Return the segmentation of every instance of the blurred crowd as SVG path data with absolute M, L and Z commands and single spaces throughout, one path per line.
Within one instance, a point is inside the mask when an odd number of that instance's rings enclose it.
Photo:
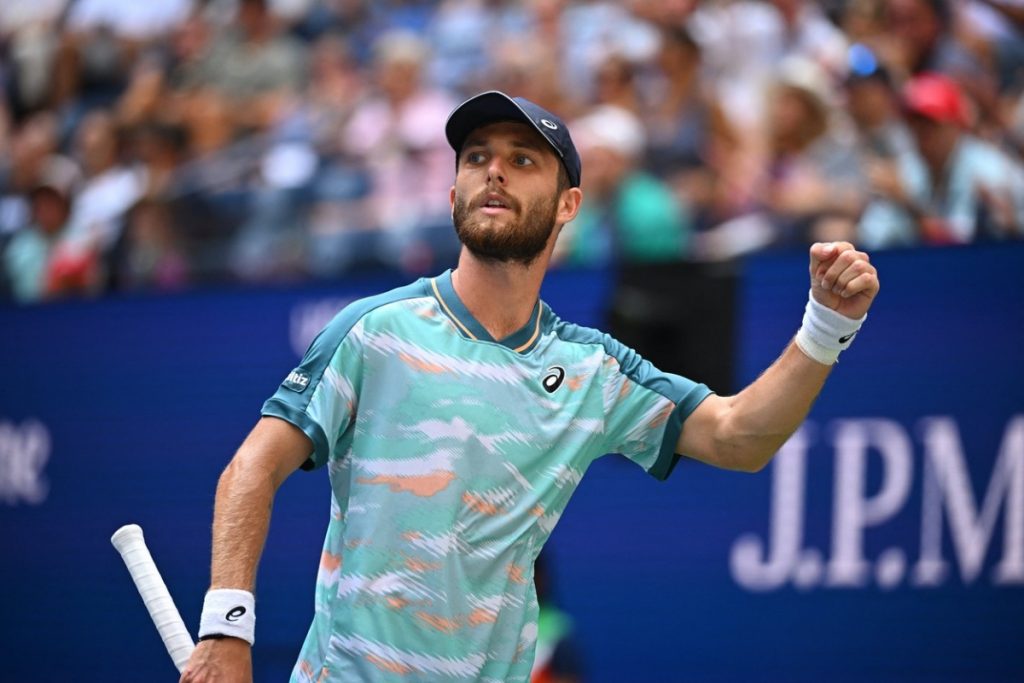
M 584 210 L 564 231 L 556 258 L 567 264 L 734 259 L 756 250 L 799 247 L 815 240 L 849 239 L 868 249 L 1020 239 L 1024 228 L 1024 0 L 194 0 L 4 0 L 0 5 L 0 286 L 3 298 L 29 301 L 134 289 L 169 290 L 218 282 L 259 282 L 338 277 L 361 269 L 391 268 L 415 275 L 448 266 L 458 252 L 447 201 L 455 164 L 442 130 L 448 112 L 464 98 L 481 90 L 498 89 L 536 101 L 566 118 L 583 157 Z

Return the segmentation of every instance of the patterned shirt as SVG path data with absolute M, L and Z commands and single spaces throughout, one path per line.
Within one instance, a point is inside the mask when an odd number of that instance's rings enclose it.
M 540 301 L 526 326 L 501 341 L 493 339 L 460 302 L 448 273 L 348 305 L 314 340 L 302 361 L 264 406 L 262 414 L 285 419 L 303 430 L 315 447 L 304 468 L 328 467 L 332 491 L 331 514 L 317 580 L 314 617 L 291 681 L 528 681 L 534 652 L 538 608 L 533 583 L 533 563 L 590 463 L 607 452 L 621 453 L 659 479 L 667 476 L 678 458 L 674 451 L 684 420 L 710 392 L 705 386 L 660 371 L 605 334 L 563 322 Z

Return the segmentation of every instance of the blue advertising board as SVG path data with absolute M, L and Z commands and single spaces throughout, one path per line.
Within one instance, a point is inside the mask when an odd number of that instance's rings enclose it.
M 1024 306 L 1024 244 L 877 254 L 884 289 L 857 341 L 836 367 L 806 424 L 761 474 L 729 473 L 685 460 L 666 483 L 659 483 L 619 457 L 607 457 L 592 465 L 549 544 L 557 601 L 572 615 L 590 681 L 1024 681 Z M 331 287 L 139 297 L 0 309 L 0 643 L 0 681 L 173 681 L 177 675 L 108 537 L 123 523 L 139 523 L 186 623 L 195 631 L 208 576 L 210 523 L 216 478 L 256 419 L 262 402 L 285 376 L 314 334 L 345 302 L 401 283 L 381 277 Z M 286 680 L 311 617 L 313 586 L 329 509 L 329 488 L 323 471 L 291 476 L 278 495 L 259 577 L 256 681 Z M 737 377 L 748 383 L 776 357 L 797 328 L 808 284 L 803 254 L 760 255 L 746 264 L 741 283 Z M 550 275 L 543 296 L 565 319 L 599 326 L 611 284 L 605 273 L 566 271 Z

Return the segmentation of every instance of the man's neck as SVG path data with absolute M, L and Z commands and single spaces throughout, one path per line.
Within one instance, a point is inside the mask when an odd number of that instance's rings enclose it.
M 529 321 L 538 300 L 540 289 L 550 258 L 550 248 L 527 267 L 517 263 L 504 263 L 480 259 L 463 248 L 458 265 L 452 276 L 452 284 L 459 298 L 473 316 L 495 340 L 501 340 L 520 329 Z

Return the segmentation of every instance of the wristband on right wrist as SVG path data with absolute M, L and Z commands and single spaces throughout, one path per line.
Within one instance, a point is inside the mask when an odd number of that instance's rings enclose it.
M 199 639 L 202 640 L 225 636 L 239 638 L 253 645 L 255 624 L 254 606 L 255 600 L 253 594 L 248 591 L 236 589 L 215 589 L 207 592 L 200 621 Z
M 825 365 L 832 365 L 837 362 L 838 356 L 842 351 L 849 347 L 866 318 L 866 314 L 858 319 L 852 319 L 842 315 L 816 301 L 811 294 L 805 309 L 802 325 L 795 338 L 796 343 L 803 353 L 812 359 Z

